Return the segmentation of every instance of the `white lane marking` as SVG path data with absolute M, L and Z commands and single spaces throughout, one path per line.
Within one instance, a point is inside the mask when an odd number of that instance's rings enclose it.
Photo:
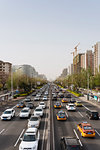
M 15 148 L 18 143 L 22 135 L 25 130 L 24 128 L 22 131 L 15 144 L 14 146 Z
M 67 111 L 66 113 L 67 119 L 69 117 Z
M 20 113 L 18 113 L 17 116 L 18 117 Z
M 13 109 L 16 108 L 16 105 L 12 107 Z
M 80 139 L 79 138 L 79 137 L 75 129 L 73 129 L 74 132 L 76 136 L 79 141 L 80 145 L 83 146 L 83 145 Z
M 82 116 L 80 117 L 84 117 L 79 111 L 77 112 Z
M 90 110 L 89 108 L 84 105 L 83 106 L 85 109 Z
M 95 131 L 100 137 L 100 133 L 96 130 Z
M 1 135 L 3 133 L 5 129 L 4 129 L 1 131 L 0 132 Z

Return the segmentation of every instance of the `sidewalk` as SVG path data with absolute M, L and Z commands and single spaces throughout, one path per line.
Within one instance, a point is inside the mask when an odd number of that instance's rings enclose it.
M 100 107 L 100 101 L 99 103 L 96 99 L 95 101 L 94 98 L 89 97 L 89 100 L 87 100 L 87 96 L 86 95 L 82 97 L 79 97 L 80 100 L 87 102 L 93 105 L 98 107 L 99 109 Z

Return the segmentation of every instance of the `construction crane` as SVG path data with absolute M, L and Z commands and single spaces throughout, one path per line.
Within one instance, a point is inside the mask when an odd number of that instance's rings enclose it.
M 77 46 L 75 46 L 74 50 L 75 48 L 75 57 L 77 54 L 78 49 L 77 51 L 77 49 L 80 44 L 79 42 Z

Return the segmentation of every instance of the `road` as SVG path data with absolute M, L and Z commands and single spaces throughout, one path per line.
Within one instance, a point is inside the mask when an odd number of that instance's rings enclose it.
M 86 109 L 93 109 L 98 110 L 98 111 L 100 115 L 100 110 L 95 106 L 91 104 L 90 104 L 87 102 L 81 102 L 83 103 L 83 107 L 77 107 L 77 110 L 74 112 L 67 111 L 65 105 L 66 107 L 66 103 L 63 103 L 63 105 L 61 109 L 65 111 L 68 115 L 68 119 L 65 121 L 57 121 L 56 116 L 56 114 L 60 109 L 55 109 L 53 106 L 55 102 L 56 101 L 51 101 L 51 108 L 52 118 L 51 120 L 52 124 L 51 131 L 52 129 L 51 140 L 51 149 L 56 150 L 61 150 L 60 145 L 60 140 L 62 136 L 74 136 L 72 137 L 78 136 L 83 146 L 83 149 L 88 150 L 99 150 L 100 148 L 100 120 L 89 120 L 86 116 Z M 91 124 L 93 128 L 94 128 L 96 133 L 96 137 L 94 138 L 85 138 L 81 137 L 81 136 L 78 130 L 77 129 L 77 124 L 83 121 L 86 121 Z M 61 101 L 61 99 L 57 100 L 60 101 Z
M 0 107 L 0 116 L 4 110 L 8 108 L 14 108 L 16 112 L 15 117 L 16 118 L 14 118 L 10 121 L 1 121 L 0 119 L 0 150 L 17 150 L 19 149 L 20 139 L 23 135 L 25 131 L 27 128 L 28 119 L 21 119 L 19 118 L 19 114 L 21 110 L 21 109 L 16 107 L 16 105 L 18 102 L 19 101 L 14 101 L 16 102 L 13 102 L 4 106 L 5 107 Z M 48 108 L 49 98 L 48 96 L 48 101 L 44 102 L 46 103 L 46 108 L 44 110 L 44 114 L 41 120 L 40 127 L 39 126 L 40 137 L 38 150 L 46 150 L 47 144 L 47 137 L 48 121 Z M 34 101 L 34 97 L 32 95 L 31 98 L 33 102 L 35 107 L 31 110 L 31 114 L 32 114 L 36 106 L 37 107 L 39 103 L 40 102 Z M 44 95 L 42 95 L 41 100 L 43 96 Z M 23 100 L 18 100 L 21 101 Z

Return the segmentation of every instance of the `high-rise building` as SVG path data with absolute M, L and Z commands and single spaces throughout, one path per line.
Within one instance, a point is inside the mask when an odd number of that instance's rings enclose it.
M 85 67 L 86 71 L 89 67 L 94 75 L 94 52 L 93 54 L 92 50 L 87 50 L 86 53 L 86 59 L 85 57 L 86 61 Z
M 11 73 L 12 64 L 8 62 L 6 62 L 0 61 L 0 79 L 2 83 L 2 80 L 6 81 L 8 77 Z
M 84 52 L 83 54 L 81 53 L 79 54 L 78 54 L 74 57 L 73 62 L 73 69 L 74 73 L 80 73 L 82 68 L 83 68 L 84 64 L 85 61 L 81 59 L 85 58 L 84 57 Z
M 94 46 L 94 74 L 95 74 L 100 71 L 100 42 L 97 42 Z
M 81 68 L 85 69 L 85 54 L 84 52 L 81 56 Z

